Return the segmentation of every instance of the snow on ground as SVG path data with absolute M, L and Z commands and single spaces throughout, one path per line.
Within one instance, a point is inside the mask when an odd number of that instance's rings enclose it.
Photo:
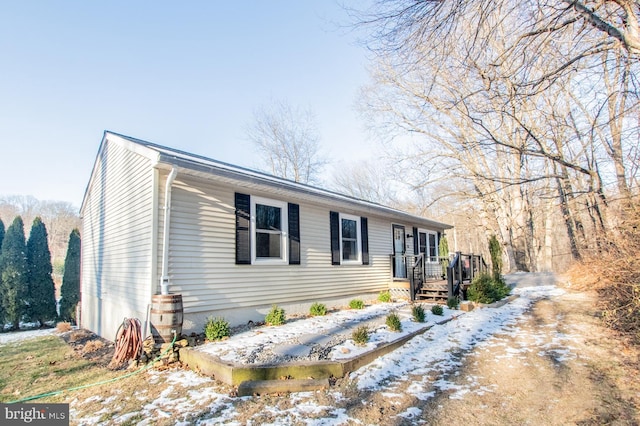
M 280 345 L 301 343 L 298 339 L 312 335 L 323 336 L 344 335 L 348 340 L 354 327 L 361 324 L 366 324 L 370 327 L 371 338 L 367 346 L 356 346 L 350 340 L 335 346 L 329 357 L 334 360 L 349 358 L 371 350 L 379 345 L 395 340 L 412 332 L 433 326 L 437 322 L 444 321 L 463 313 L 445 308 L 443 316 L 435 316 L 427 311 L 425 323 L 417 323 L 411 320 L 410 305 L 406 302 L 389 303 L 373 304 L 361 310 L 352 309 L 339 311 L 326 316 L 308 318 L 301 320 L 289 322 L 281 326 L 271 327 L 261 327 L 234 335 L 223 341 L 213 342 L 197 347 L 197 350 L 217 356 L 224 361 L 236 363 L 251 363 L 257 352 Z M 386 315 L 392 312 L 397 313 L 402 323 L 402 332 L 390 332 L 384 324 Z
M 446 377 L 459 375 L 458 369 L 471 349 L 488 350 L 490 345 L 504 345 L 507 349 L 501 361 L 506 357 L 522 357 L 527 351 L 556 358 L 559 362 L 575 357 L 577 353 L 570 343 L 576 338 L 549 328 L 523 330 L 519 320 L 533 302 L 542 298 L 551 298 L 562 295 L 564 291 L 554 286 L 547 286 L 517 288 L 513 291 L 521 297 L 501 307 L 476 309 L 441 325 L 437 325 L 408 342 L 403 346 L 352 373 L 349 377 L 357 388 L 363 391 L 379 392 L 390 400 L 409 394 L 422 401 L 435 397 L 437 390 L 447 390 L 450 399 L 463 399 L 465 395 L 490 393 L 494 390 L 492 386 L 480 386 L 478 377 L 468 376 L 463 384 L 450 382 Z M 199 376 L 191 371 L 174 370 L 149 373 L 151 383 L 163 379 L 166 386 L 160 396 L 143 404 L 139 412 L 125 413 L 114 419 L 115 423 L 122 423 L 140 413 L 146 419 L 173 418 L 179 425 L 196 424 L 204 425 L 223 424 L 253 424 L 251 420 L 239 422 L 236 405 L 251 400 L 251 397 L 236 398 L 223 393 L 215 381 Z M 261 413 L 270 413 L 273 425 L 297 423 L 315 426 L 321 425 L 360 424 L 360 420 L 350 417 L 344 408 L 329 406 L 319 401 L 314 392 L 290 394 L 291 408 L 281 409 L 276 400 L 262 408 Z M 313 322 L 313 328 L 304 320 L 304 333 L 321 333 L 337 324 L 326 317 Z M 351 311 L 334 314 L 344 321 L 354 321 L 353 315 L 373 315 L 373 311 L 385 305 L 375 305 L 365 312 Z M 421 410 L 412 407 L 396 415 L 399 420 L 419 419 Z M 301 330 L 274 328 L 276 339 L 286 340 Z M 329 390 L 326 394 L 338 405 L 347 399 L 339 390 Z M 90 424 L 90 418 L 76 419 L 79 424 Z M 395 305 L 383 308 L 397 311 L 403 307 Z M 263 338 L 259 332 L 253 335 L 255 339 Z M 146 425 L 146 420 L 137 424 Z
M 470 393 L 492 393 L 492 388 L 479 385 L 477 377 L 468 376 L 463 384 L 456 384 L 446 379 L 449 375 L 456 375 L 465 353 L 472 349 L 485 350 L 491 345 L 506 345 L 505 355 L 494 361 L 500 362 L 509 357 L 517 358 L 531 352 L 563 362 L 576 357 L 576 350 L 570 345 L 576 337 L 558 332 L 552 324 L 545 329 L 523 330 L 518 324 L 523 314 L 537 299 L 560 296 L 564 291 L 552 285 L 529 286 L 530 276 L 517 277 L 520 286 L 513 291 L 521 297 L 499 308 L 482 308 L 466 313 L 445 309 L 444 317 L 436 317 L 427 311 L 427 323 L 423 325 L 411 321 L 409 304 L 403 303 L 375 304 L 362 310 L 344 310 L 325 317 L 294 321 L 280 327 L 259 328 L 240 334 L 220 343 L 207 345 L 202 349 L 232 361 L 241 362 L 248 348 L 258 348 L 262 345 L 276 345 L 293 341 L 302 335 L 331 333 L 357 323 L 384 317 L 393 310 L 402 318 L 403 330 L 401 334 L 390 332 L 379 322 L 373 329 L 371 347 L 392 340 L 426 326 L 432 327 L 399 348 L 352 373 L 349 378 L 362 391 L 380 392 L 388 399 L 401 398 L 403 394 L 409 394 L 420 400 L 428 400 L 436 395 L 436 390 L 448 390 L 449 398 L 461 399 Z M 235 398 L 223 392 L 215 381 L 192 372 L 178 369 L 170 371 L 148 371 L 146 380 L 165 386 L 158 397 L 145 399 L 143 390 L 138 397 L 141 401 L 140 410 L 120 414 L 110 420 L 116 424 L 125 423 L 138 416 L 145 419 L 139 425 L 151 424 L 153 419 L 172 418 L 179 425 L 192 424 L 195 418 L 200 425 L 227 424 L 240 424 L 235 405 L 251 397 Z M 293 401 L 290 408 L 283 410 L 275 405 L 266 407 L 263 411 L 271 413 L 274 424 L 302 423 L 313 426 L 360 423 L 358 419 L 351 418 L 345 409 L 318 403 L 313 392 L 290 395 Z M 117 399 L 115 395 L 107 398 L 92 397 L 84 401 L 73 401 L 71 413 L 75 423 L 82 424 L 95 424 L 104 413 L 113 412 Z M 0 333 L 0 345 L 56 333 L 56 329 L 39 329 L 9 333 Z M 348 340 L 332 350 L 332 359 L 355 355 L 370 348 L 358 347 Z M 81 419 L 77 412 L 86 404 L 99 401 L 104 408 Z M 396 415 L 400 419 L 409 420 L 420 416 L 420 410 L 412 407 Z M 334 401 L 339 402 L 346 398 L 339 391 L 328 391 Z M 452 319 L 439 326 L 435 322 Z
M 8 333 L 0 333 L 0 344 L 5 344 L 17 342 L 29 339 L 36 338 L 56 333 L 55 327 L 50 329 L 40 329 L 24 331 L 6 332 Z

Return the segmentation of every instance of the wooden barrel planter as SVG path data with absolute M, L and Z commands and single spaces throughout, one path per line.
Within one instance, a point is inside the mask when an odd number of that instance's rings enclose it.
M 173 335 L 172 330 L 175 330 L 177 336 L 179 337 L 182 331 L 183 317 L 183 306 L 181 294 L 169 294 L 165 295 L 153 295 L 150 313 L 150 327 L 155 343 L 170 343 L 173 339 Z

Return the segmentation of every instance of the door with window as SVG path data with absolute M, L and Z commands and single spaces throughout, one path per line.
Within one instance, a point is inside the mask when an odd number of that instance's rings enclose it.
M 429 231 L 420 230 L 418 233 L 419 239 L 419 245 L 418 243 L 419 253 L 423 253 L 425 262 L 436 263 L 438 262 L 437 234 L 435 232 Z
M 406 261 L 404 256 L 406 252 L 405 235 L 405 230 L 404 226 L 398 225 L 393 225 L 393 252 L 394 256 L 393 273 L 394 278 L 407 278 L 406 267 Z

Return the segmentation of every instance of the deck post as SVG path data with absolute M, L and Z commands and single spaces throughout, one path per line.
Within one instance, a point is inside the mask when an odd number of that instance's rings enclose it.
M 446 268 L 447 277 L 448 293 L 448 298 L 453 298 L 454 296 L 454 268 L 448 265 Z

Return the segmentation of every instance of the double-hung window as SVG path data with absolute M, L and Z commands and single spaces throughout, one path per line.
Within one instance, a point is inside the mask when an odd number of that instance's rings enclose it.
M 286 263 L 288 258 L 287 255 L 287 230 L 288 218 L 287 203 L 258 197 L 251 197 L 251 232 L 253 236 L 251 249 L 253 262 Z
M 340 214 L 340 225 L 341 255 L 342 263 L 346 263 L 353 262 L 357 263 L 361 262 L 361 239 L 360 218 L 355 216 Z
M 239 193 L 235 193 L 235 211 L 236 255 L 235 263 L 239 265 L 262 264 L 284 264 L 301 265 L 300 228 L 300 208 L 297 204 Z
M 368 233 L 368 221 L 366 217 L 363 217 L 331 211 L 330 216 L 331 259 L 333 265 L 348 264 L 358 264 L 369 265 Z

